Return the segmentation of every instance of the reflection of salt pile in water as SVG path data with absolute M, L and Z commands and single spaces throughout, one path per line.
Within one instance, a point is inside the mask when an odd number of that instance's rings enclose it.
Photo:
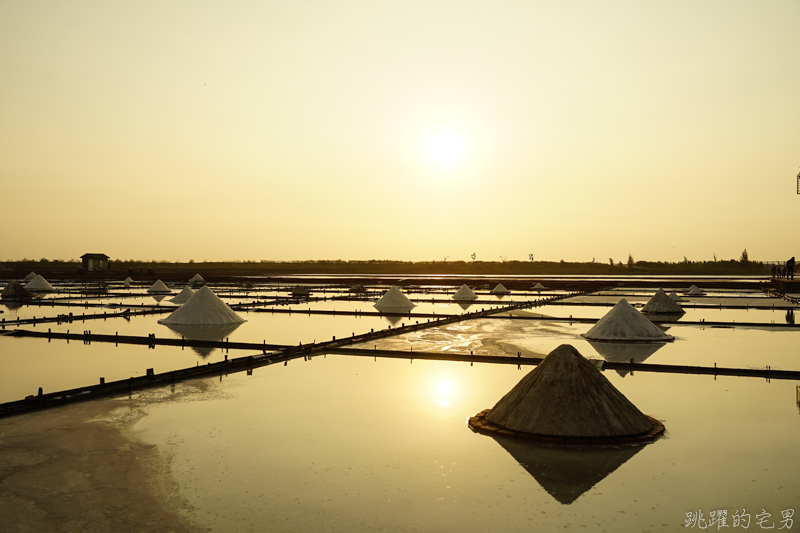
M 206 280 L 198 273 L 197 272 L 189 281 L 190 285 L 194 287 L 198 287 L 206 284 Z
M 123 287 L 126 288 L 131 288 L 133 280 L 129 277 L 128 277 L 124 280 L 123 285 Z
M 25 286 L 26 289 L 33 292 L 46 292 L 54 290 L 53 286 L 44 278 L 40 275 L 35 275 Z
M 511 292 L 501 283 L 499 283 L 491 292 L 494 294 L 508 294 Z
M 157 321 L 161 324 L 170 325 L 208 325 L 239 324 L 246 321 L 240 317 L 224 302 L 206 286 L 203 286 L 185 303 L 166 318 Z
M 589 344 L 608 362 L 641 363 L 667 344 L 664 342 L 642 343 L 601 342 L 600 342 L 588 340 Z M 626 370 L 618 369 L 616 371 L 620 376 L 624 377 L 630 372 Z
M 149 288 L 147 292 L 153 294 L 170 294 L 172 291 L 159 279 Z
M 3 300 L 19 300 L 32 298 L 35 295 L 31 291 L 24 287 L 18 281 L 11 281 L 2 291 L 1 295 Z
M 683 302 L 684 300 L 678 295 L 674 292 L 671 292 L 669 295 L 670 299 L 671 299 L 676 302 Z
M 539 445 L 502 436 L 491 435 L 554 499 L 562 504 L 569 505 L 612 473 L 642 449 L 642 446 L 597 447 L 575 449 Z
M 650 313 L 655 314 L 684 314 L 685 312 L 678 304 L 667 295 L 663 289 L 659 288 L 655 294 L 647 303 L 643 308 L 641 312 L 646 314 Z
M 25 283 L 29 282 L 30 281 L 36 277 L 38 275 L 33 271 L 32 270 L 29 274 L 24 277 L 22 281 Z
M 209 325 L 194 325 L 164 324 L 171 330 L 179 334 L 186 339 L 201 341 L 209 341 L 214 342 L 224 340 L 242 324 L 235 324 Z M 202 357 L 208 357 L 216 348 L 208 346 L 193 346 L 192 350 Z
M 416 306 L 406 295 L 395 286 L 391 286 L 384 294 L 374 305 L 374 306 L 378 311 L 388 313 L 406 313 Z
M 671 341 L 675 338 L 665 333 L 632 306 L 623 298 L 587 332 L 581 335 L 587 339 L 605 341 L 641 342 Z
M 466 301 L 478 299 L 477 298 L 476 294 L 465 284 L 460 287 L 460 288 L 452 297 L 453 300 L 458 301 Z
M 695 296 L 700 296 L 703 294 L 702 290 L 697 287 L 696 285 L 692 285 L 689 289 L 687 293 L 688 295 Z
M 465 311 L 469 309 L 468 308 L 472 306 L 474 304 L 471 302 L 460 301 L 456 303 L 461 309 Z
M 635 443 L 650 442 L 663 431 L 663 424 L 645 415 L 608 381 L 597 368 L 570 345 L 561 345 L 554 350 L 491 409 L 470 419 L 470 425 L 479 431 L 496 431 L 505 429 L 521 437 L 556 444 L 614 445 L 622 443 Z
M 185 286 L 183 290 L 177 295 L 171 299 L 172 302 L 177 303 L 184 303 L 188 301 L 195 293 L 189 286 Z

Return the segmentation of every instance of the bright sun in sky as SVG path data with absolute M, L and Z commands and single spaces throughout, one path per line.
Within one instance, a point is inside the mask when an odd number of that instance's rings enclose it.
M 454 131 L 448 130 L 442 130 L 435 133 L 429 138 L 427 146 L 429 155 L 438 164 L 444 166 L 451 166 L 460 161 L 464 155 L 465 149 L 465 144 L 461 135 Z

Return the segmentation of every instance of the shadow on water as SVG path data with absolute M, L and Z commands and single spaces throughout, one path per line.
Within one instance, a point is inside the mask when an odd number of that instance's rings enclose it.
M 644 316 L 657 325 L 660 323 L 674 323 L 679 321 L 685 314 L 677 313 L 668 314 L 664 313 L 642 313 Z M 662 331 L 666 328 L 661 327 Z
M 665 345 L 665 342 L 648 343 L 603 342 L 588 340 L 589 343 L 603 359 L 609 362 L 632 363 L 642 363 Z M 624 377 L 628 374 L 628 370 L 616 370 L 620 376 Z
M 174 332 L 187 339 L 203 341 L 220 341 L 226 338 L 242 324 L 235 324 L 213 325 L 179 325 L 171 324 L 165 326 Z M 206 358 L 217 349 L 213 347 L 191 347 L 201 357 Z
M 604 479 L 641 450 L 644 446 L 633 446 L 606 448 L 562 448 L 543 446 L 495 435 L 491 436 L 555 499 L 562 504 L 569 505 L 582 495 Z

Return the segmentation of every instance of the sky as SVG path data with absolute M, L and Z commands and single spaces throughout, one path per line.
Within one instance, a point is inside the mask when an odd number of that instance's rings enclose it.
M 90 251 L 121 259 L 185 261 L 342 259 L 439 260 L 506 260 L 627 261 L 627 256 L 654 261 L 737 259 L 745 247 L 753 260 L 783 260 L 796 254 L 800 149 L 800 5 L 797 0 L 564 1 L 372 0 L 62 2 L 4 0 L 0 5 L 0 184 L 3 199 L 0 259 L 71 259 Z

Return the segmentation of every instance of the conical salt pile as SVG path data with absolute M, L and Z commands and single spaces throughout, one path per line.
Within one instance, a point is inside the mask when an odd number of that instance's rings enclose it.
M 683 302 L 684 300 L 678 295 L 674 292 L 671 292 L 669 295 L 670 299 L 671 299 L 676 302 Z
M 194 287 L 196 287 L 201 286 L 206 284 L 206 280 L 198 273 L 197 272 L 189 281 L 189 283 Z
M 25 283 L 29 282 L 30 281 L 36 277 L 38 275 L 33 271 L 31 271 L 28 275 L 24 277 L 22 281 Z
M 2 299 L 15 300 L 27 299 L 34 297 L 33 293 L 16 281 L 11 281 L 1 292 Z
M 157 294 L 171 293 L 171 290 L 159 279 L 149 288 L 147 292 Z
M 207 287 L 203 286 L 190 299 L 166 318 L 158 321 L 160 324 L 171 325 L 216 325 L 242 323 L 246 321 L 239 316 L 225 303 Z
M 195 293 L 189 286 L 185 286 L 183 290 L 180 293 L 170 300 L 175 303 L 184 303 L 188 301 Z
M 404 313 L 409 311 L 416 306 L 406 295 L 395 286 L 391 286 L 387 292 L 373 305 L 379 312 L 397 313 Z
M 504 287 L 502 283 L 499 283 L 491 292 L 494 294 L 508 294 L 510 291 Z
M 632 306 L 623 298 L 587 332 L 581 335 L 586 339 L 609 341 L 647 342 L 660 341 L 671 341 L 675 338 L 666 334 Z
M 544 436 L 589 438 L 594 437 L 618 437 L 640 435 L 650 432 L 657 423 L 645 415 L 608 381 L 595 366 L 581 355 L 573 346 L 564 344 L 556 348 L 533 370 L 527 375 L 489 411 L 485 418 L 489 423 L 517 432 Z
M 541 284 L 542 283 L 537 283 L 534 287 L 533 285 L 533 290 L 541 291 L 542 290 L 546 290 L 546 287 Z
M 133 282 L 132 278 L 128 277 L 124 280 L 123 285 L 123 287 L 126 288 L 131 288 L 132 286 L 132 282 Z
M 693 285 L 692 285 L 688 291 L 688 295 L 695 296 L 699 296 L 703 294 L 703 292 L 697 286 Z
M 466 301 L 478 299 L 476 295 L 465 283 L 451 298 L 456 301 Z
M 642 309 L 641 313 L 664 314 L 684 314 L 685 312 L 680 306 L 667 295 L 663 289 L 659 288 L 655 294 Z
M 25 288 L 31 291 L 50 291 L 54 290 L 53 286 L 45 279 L 40 275 L 35 275 L 35 277 L 28 282 L 25 286 Z

